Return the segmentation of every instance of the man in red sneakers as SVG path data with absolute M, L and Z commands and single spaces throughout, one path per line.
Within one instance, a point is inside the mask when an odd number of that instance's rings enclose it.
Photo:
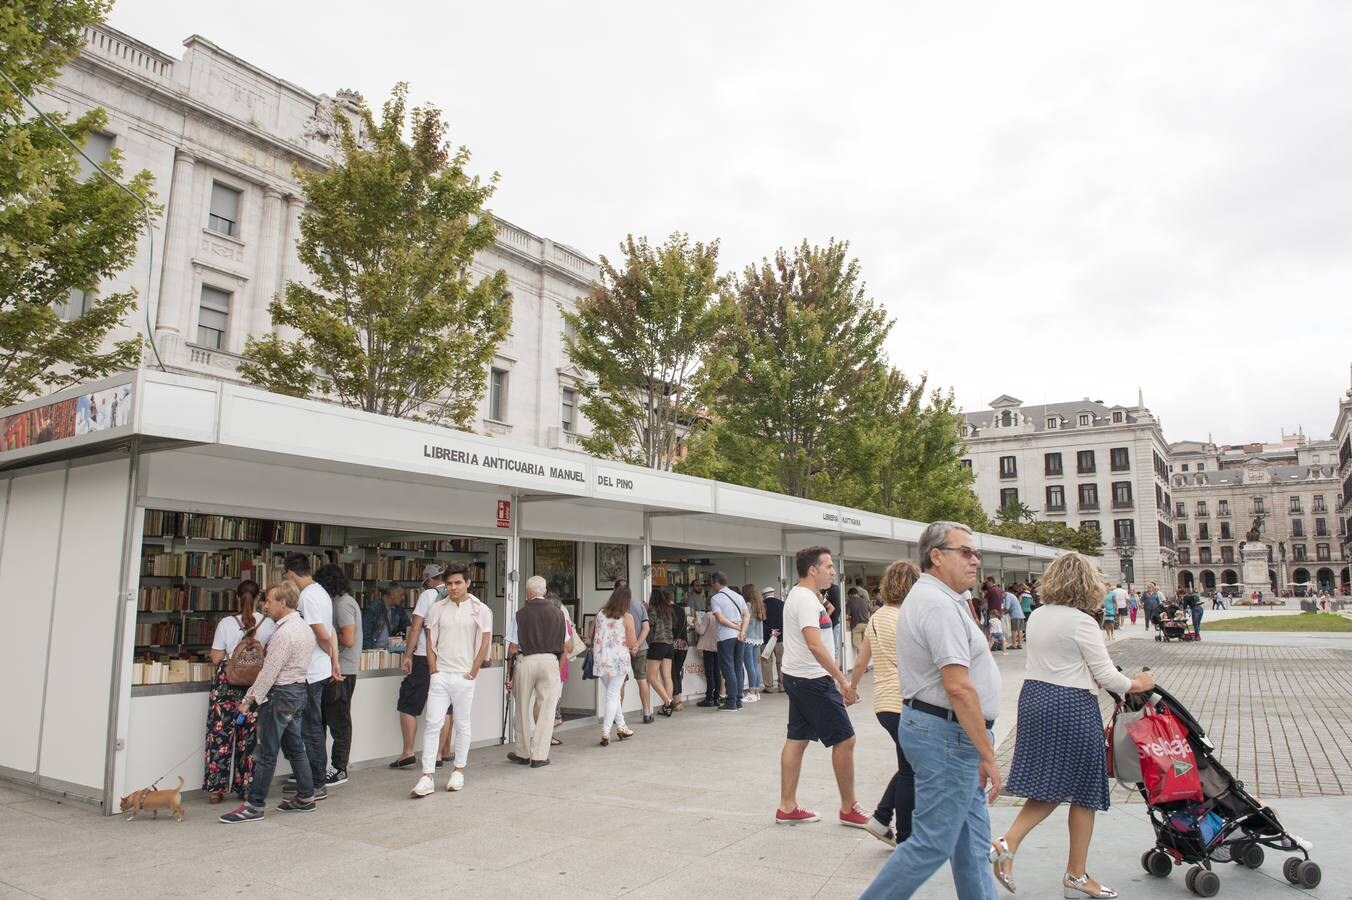
M 789 698 L 787 737 L 781 756 L 781 800 L 775 816 L 777 824 L 797 824 L 819 821 L 817 813 L 798 807 L 796 795 L 804 753 L 809 742 L 815 739 L 831 749 L 833 766 L 841 799 L 839 824 L 865 829 L 869 816 L 857 805 L 854 789 L 854 731 L 845 707 L 860 700 L 857 692 L 840 669 L 822 634 L 829 634 L 830 616 L 821 601 L 821 592 L 833 583 L 836 568 L 826 547 L 816 546 L 798 551 L 795 562 L 799 581 L 784 601 L 782 684 Z

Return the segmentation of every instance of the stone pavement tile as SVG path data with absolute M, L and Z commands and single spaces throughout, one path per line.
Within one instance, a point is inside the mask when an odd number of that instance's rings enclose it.
M 534 879 L 576 890 L 615 895 L 627 893 L 699 862 L 699 858 L 667 851 L 647 853 L 647 845 L 615 839 L 605 841 L 590 837 L 585 841 L 503 869 L 502 873 L 509 876 Z
M 26 801 L 34 799 L 38 796 L 34 790 L 30 789 L 26 789 L 12 785 L 6 784 L 0 784 L 0 805 L 7 805 Z
M 735 866 L 744 862 L 788 872 L 825 877 L 832 876 L 861 840 L 861 831 L 839 825 L 823 814 L 821 822 L 793 826 L 771 824 L 711 855 L 708 860 Z M 863 838 L 875 843 L 873 838 L 865 834 Z
M 619 896 L 594 885 L 583 888 L 547 881 L 513 872 L 493 871 L 478 871 L 453 887 L 455 894 L 509 900 L 587 900 L 598 896 Z
M 590 827 L 603 826 L 608 829 L 625 825 L 641 823 L 650 813 L 642 809 L 584 800 L 560 800 L 535 810 L 530 815 L 531 829 L 545 834 L 569 835 L 578 831 L 578 822 L 588 822 Z
M 191 861 L 179 860 L 139 870 L 119 878 L 110 879 L 103 875 L 90 874 L 43 889 L 39 894 L 45 900 L 88 900 L 91 896 L 102 900 L 143 900 L 147 897 L 180 898 L 242 894 L 248 894 L 281 900 L 303 900 L 304 894 L 283 886 L 264 881 L 234 867 Z
M 816 900 L 856 900 L 871 883 L 872 878 L 853 878 L 837 876 L 828 881 L 815 896 Z
M 605 844 L 613 840 L 636 846 L 664 847 L 681 854 L 700 857 L 712 854 L 741 840 L 765 827 L 763 819 L 754 823 L 683 812 L 655 812 L 639 823 L 619 827 L 611 831 L 602 831 L 589 838 Z
M 0 876 L 10 886 L 42 896 L 62 885 L 72 881 L 94 877 L 109 885 L 125 882 L 131 874 L 172 857 L 152 858 L 143 853 L 132 851 L 119 841 L 85 834 L 65 833 L 55 834 L 49 833 L 45 842 L 37 846 L 20 844 L 6 840 L 4 847 L 4 861 Z
M 576 822 L 572 833 L 561 834 L 541 831 L 533 827 L 536 820 L 512 817 L 509 824 L 502 824 L 502 819 L 480 822 L 448 835 L 424 834 L 409 836 L 415 843 L 404 851 L 410 854 L 445 859 L 479 871 L 504 869 L 589 840 L 591 823 L 580 829 Z
M 345 858 L 331 861 L 319 871 L 308 871 L 280 882 L 308 897 L 336 900 L 340 898 L 406 898 L 414 896 L 443 896 L 460 895 L 460 885 L 479 871 L 438 854 L 419 852 L 413 848 L 393 851 L 385 851 L 358 859 Z
M 0 881 L 0 900 L 24 900 L 38 896 Z
M 727 860 L 704 859 L 692 863 L 638 889 L 627 896 L 643 898 L 686 898 L 695 897 L 718 898 L 812 898 L 826 885 L 826 877 L 785 871 L 782 867 L 772 868 L 747 862 L 740 862 L 730 865 Z

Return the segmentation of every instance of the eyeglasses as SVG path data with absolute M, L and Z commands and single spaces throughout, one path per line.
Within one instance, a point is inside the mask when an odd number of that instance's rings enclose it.
M 941 545 L 936 548 L 942 551 L 959 553 L 966 559 L 980 562 L 983 554 L 979 551 L 969 547 L 950 547 Z

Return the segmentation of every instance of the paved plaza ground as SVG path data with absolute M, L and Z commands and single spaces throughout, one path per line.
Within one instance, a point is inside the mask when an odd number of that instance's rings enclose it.
M 636 740 L 599 748 L 592 728 L 565 730 L 550 767 L 527 771 L 503 761 L 507 747 L 474 751 L 464 792 L 407 800 L 414 776 L 380 767 L 359 770 L 313 813 L 271 813 L 260 823 L 224 827 L 214 817 L 225 808 L 191 796 L 185 823 L 102 817 L 84 806 L 59 804 L 0 787 L 0 897 L 186 897 L 246 893 L 270 897 L 464 896 L 558 898 L 630 894 L 642 897 L 856 897 L 886 859 L 887 849 L 865 833 L 833 824 L 836 795 L 826 752 L 813 747 L 806 762 L 800 801 L 824 814 L 823 823 L 789 828 L 772 824 L 786 701 L 777 694 L 734 714 L 695 708 L 637 730 Z M 1352 872 L 1339 847 L 1352 802 L 1342 796 L 1352 783 L 1347 762 L 1352 704 L 1352 640 L 1334 635 L 1216 635 L 1198 644 L 1157 644 L 1135 635 L 1112 644 L 1113 657 L 1128 672 L 1146 665 L 1207 725 L 1225 763 L 1279 812 L 1288 828 L 1315 842 L 1325 881 L 1315 892 L 1292 889 L 1280 877 L 1281 854 L 1271 850 L 1263 870 L 1221 866 L 1222 896 L 1352 898 Z M 1129 898 L 1189 897 L 1180 871 L 1161 881 L 1142 872 L 1138 857 L 1154 843 L 1142 803 L 1128 801 L 1099 816 L 1090 871 Z M 1057 897 L 1066 847 L 1063 813 L 1030 836 L 1017 862 L 1019 897 Z M 890 745 L 866 701 L 851 709 L 860 737 L 857 758 L 861 802 L 871 809 L 895 764 Z M 1022 657 L 1015 651 L 997 658 L 1006 680 L 1000 739 L 1002 756 L 1008 756 Z M 953 897 L 946 871 L 939 874 L 919 897 Z M 1018 811 L 1007 797 L 991 813 L 997 833 Z

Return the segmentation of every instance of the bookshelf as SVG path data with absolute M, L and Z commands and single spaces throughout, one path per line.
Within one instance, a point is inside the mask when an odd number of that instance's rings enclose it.
M 486 600 L 490 592 L 491 539 L 431 537 L 381 541 L 364 528 L 362 540 L 350 543 L 346 526 L 146 509 L 140 558 L 134 642 L 133 685 L 209 681 L 214 675 L 208 652 L 219 620 L 236 612 L 235 588 L 241 580 L 255 580 L 263 590 L 282 579 L 285 557 L 292 552 L 306 553 L 314 570 L 330 562 L 341 566 L 351 582 L 352 594 L 363 608 L 371 601 L 382 602 L 381 591 L 386 585 L 404 586 L 409 610 L 417 602 L 423 568 L 430 563 L 462 562 L 470 569 L 471 590 Z M 399 669 L 402 653 L 363 651 L 362 670 Z

